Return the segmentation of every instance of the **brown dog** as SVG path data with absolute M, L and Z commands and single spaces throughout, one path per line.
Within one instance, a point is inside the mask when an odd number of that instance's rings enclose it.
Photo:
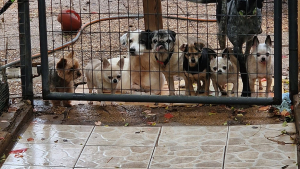
M 49 75 L 50 91 L 53 92 L 63 92 L 70 93 L 74 92 L 74 86 L 73 81 L 81 76 L 81 71 L 77 68 L 79 68 L 79 64 L 78 60 L 74 57 L 74 52 L 72 51 L 69 55 L 63 58 L 50 61 L 49 66 Z M 72 106 L 70 100 L 65 100 L 63 101 L 63 106 L 68 107 Z M 52 100 L 53 107 L 54 106 L 59 106 L 61 102 L 62 101 L 60 100 Z

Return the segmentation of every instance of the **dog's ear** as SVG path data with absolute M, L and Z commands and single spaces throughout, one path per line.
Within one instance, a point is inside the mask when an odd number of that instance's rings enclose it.
M 124 58 L 122 57 L 117 63 L 117 65 L 121 68 L 119 69 L 123 69 L 124 65 Z
M 74 54 L 74 51 L 73 51 L 69 53 L 66 58 L 73 58 Z
M 183 52 L 187 52 L 188 44 L 183 44 L 178 48 Z
M 106 69 L 109 65 L 110 67 L 110 64 L 108 60 L 106 59 L 108 58 L 104 58 L 102 61 L 103 68 L 101 69 Z
M 253 40 L 252 47 L 257 47 L 259 45 L 259 41 L 257 37 L 258 36 L 254 36 Z
M 57 62 L 56 68 L 59 69 L 64 69 L 65 68 L 67 64 L 67 60 L 63 58 L 62 57 L 58 63 Z
M 196 49 L 200 52 L 205 45 L 205 44 L 198 42 L 200 43 L 195 42 L 194 45 Z
M 210 60 L 211 60 L 217 57 L 217 54 L 215 53 L 216 52 L 211 49 L 207 48 L 203 48 L 201 53 L 201 57 L 208 57 L 209 59 Z
M 141 33 L 140 38 L 145 40 L 145 45 L 147 50 L 151 50 L 152 49 L 151 42 L 152 44 L 151 32 L 148 28 L 146 31 L 141 31 Z
M 271 38 L 270 35 L 268 35 L 265 41 L 265 44 L 270 47 L 272 46 Z
M 170 35 L 173 41 L 175 42 L 176 38 L 176 32 L 175 32 L 171 30 L 168 31 L 168 32 Z
M 264 6 L 263 5 L 264 0 L 257 0 L 257 8 L 261 8 L 260 9 Z
M 222 54 L 222 58 L 228 58 L 226 59 L 230 60 L 229 51 L 229 49 L 227 48 L 225 48 Z
M 128 37 L 128 33 L 126 33 L 120 37 L 120 41 L 121 45 L 126 45 L 127 43 L 127 37 L 128 39 L 127 35 Z

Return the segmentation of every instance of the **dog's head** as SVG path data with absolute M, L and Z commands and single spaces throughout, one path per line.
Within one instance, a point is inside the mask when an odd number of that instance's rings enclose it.
M 174 50 L 175 43 L 176 39 L 176 34 L 174 31 L 161 29 L 159 30 L 153 31 L 150 36 L 150 38 L 152 41 L 151 45 L 152 49 L 153 49 L 157 52 L 166 52 Z
M 123 68 L 124 64 L 124 58 L 122 58 L 115 64 L 111 64 L 105 57 L 102 62 L 102 78 L 108 83 L 117 84 L 121 79 L 121 72 Z
M 211 59 L 210 65 L 212 72 L 219 74 L 226 74 L 230 72 L 230 69 L 232 65 L 232 63 L 230 59 L 232 57 L 236 57 L 233 54 L 233 50 L 231 48 L 227 48 L 223 50 L 222 56 L 221 56 L 214 58 Z
M 189 66 L 192 67 L 196 66 L 198 63 L 198 61 L 201 56 L 201 50 L 205 45 L 202 43 L 198 43 L 194 42 L 196 43 L 184 44 L 182 44 L 179 49 L 184 52 L 184 56 L 188 59 Z
M 260 44 L 258 39 L 256 35 L 253 39 L 253 43 L 251 51 L 251 53 L 256 59 L 258 63 L 265 64 L 269 63 L 271 52 L 271 48 L 272 44 L 271 40 L 270 35 L 268 35 L 265 41 L 265 43 L 262 43 Z
M 121 36 L 120 41 L 121 44 L 124 45 L 129 45 L 129 51 L 131 56 L 136 56 L 143 55 L 146 50 L 151 50 L 151 40 L 149 40 L 150 32 L 151 31 L 142 31 L 138 29 L 137 30 L 128 32 Z
M 265 0 L 235 0 L 236 5 L 237 7 L 237 11 L 242 14 L 245 15 L 256 15 L 255 10 L 256 8 L 260 8 L 261 9 L 263 5 L 263 1 Z
M 82 73 L 81 72 L 79 69 L 79 64 L 78 60 L 74 57 L 74 51 L 73 51 L 70 53 L 65 57 L 60 59 L 58 63 L 56 65 L 56 69 L 58 76 L 62 78 L 69 82 L 74 80 L 80 77 Z

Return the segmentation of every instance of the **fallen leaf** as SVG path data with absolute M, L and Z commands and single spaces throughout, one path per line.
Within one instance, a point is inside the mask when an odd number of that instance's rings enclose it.
M 280 115 L 285 117 L 290 115 L 290 114 L 287 110 L 283 110 L 280 114 L 282 114 Z
M 166 106 L 165 109 L 168 110 L 168 106 Z
M 216 115 L 216 113 L 209 112 L 209 116 L 214 115 Z
M 95 124 L 96 126 L 100 126 L 101 125 L 101 121 L 99 121 L 95 122 Z
M 147 110 L 143 111 L 144 113 L 149 114 L 151 113 L 151 110 Z
M 119 113 L 121 114 L 126 114 L 128 112 L 124 111 L 122 112 Z
M 262 106 L 264 107 L 260 107 L 259 110 L 260 111 L 266 111 L 270 109 L 270 106 Z
M 0 122 L 9 122 L 6 120 L 1 120 Z
M 57 143 L 59 141 L 57 140 L 53 142 Z
M 163 116 L 168 119 L 175 117 L 170 113 L 168 113 Z
M 125 123 L 124 127 L 125 125 L 125 127 L 129 125 L 129 123 Z
M 284 127 L 288 126 L 287 125 L 287 121 L 283 121 L 285 122 L 281 125 Z
M 10 154 L 16 154 L 25 152 L 29 149 L 27 148 L 22 148 L 24 149 L 19 149 L 10 151 Z
M 27 141 L 34 141 L 34 139 L 32 138 L 28 138 Z
M 223 124 L 223 125 L 227 125 L 227 122 L 226 122 L 224 123 Z

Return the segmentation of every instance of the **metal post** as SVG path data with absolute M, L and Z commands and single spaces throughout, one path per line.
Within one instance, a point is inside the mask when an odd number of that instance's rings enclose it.
M 275 66 L 274 75 L 274 99 L 275 99 L 279 102 L 281 102 L 282 98 L 282 0 L 275 0 L 274 3 L 274 68 Z
M 297 15 L 297 0 L 289 0 L 288 2 L 289 30 L 289 81 L 289 85 L 290 99 L 293 100 L 293 95 L 298 94 L 298 39 L 296 38 L 294 38 L 298 36 L 297 28 L 298 30 L 297 20 L 298 22 Z
M 48 62 L 48 55 L 47 36 L 46 15 L 46 11 L 45 0 L 38 0 L 38 6 L 39 20 L 39 24 L 40 42 L 40 47 L 41 59 L 41 63 L 42 85 L 42 91 L 43 97 L 44 99 L 46 95 L 50 93 L 49 84 L 48 73 L 49 75 Z
M 19 0 L 18 3 L 18 7 L 19 27 L 20 54 L 21 68 L 21 77 L 22 91 L 22 95 L 23 99 L 30 100 L 32 105 L 33 103 L 33 89 L 32 74 L 32 70 L 31 49 L 30 28 L 30 21 L 29 12 L 30 14 L 29 7 L 29 1 L 27 0 Z

